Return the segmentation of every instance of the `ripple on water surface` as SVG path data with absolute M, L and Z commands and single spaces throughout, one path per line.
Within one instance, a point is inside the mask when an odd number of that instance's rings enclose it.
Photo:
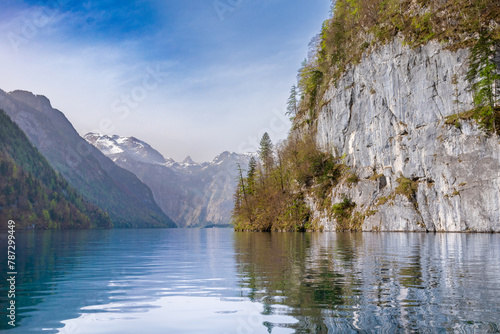
M 19 272 L 16 297 L 18 327 L 10 329 L 9 333 L 127 334 L 131 333 L 262 333 L 413 332 L 498 332 L 500 324 L 500 236 L 484 234 L 326 233 L 236 233 L 230 230 L 137 230 L 42 232 L 20 232 L 17 239 Z M 9 329 L 2 322 L 0 330 Z M 6 317 L 5 310 L 0 310 L 2 318 Z

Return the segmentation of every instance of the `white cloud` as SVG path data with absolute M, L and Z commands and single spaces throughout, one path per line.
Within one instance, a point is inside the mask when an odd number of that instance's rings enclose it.
M 126 38 L 114 43 L 70 36 L 66 30 L 76 25 L 85 25 L 86 15 L 79 13 L 58 13 L 38 34 L 22 45 L 16 54 L 7 38 L 0 39 L 0 88 L 7 90 L 22 89 L 45 95 L 64 113 L 82 135 L 94 130 L 139 138 L 149 143 L 165 155 L 180 161 L 189 154 L 197 161 L 210 160 L 224 150 L 245 151 L 254 146 L 263 132 L 269 130 L 274 140 L 284 138 L 288 129 L 276 125 L 285 118 L 277 116 L 283 112 L 288 92 L 295 79 L 296 70 L 306 53 L 307 43 L 303 38 L 286 39 L 280 47 L 282 51 L 273 53 L 265 50 L 266 46 L 261 45 L 227 44 L 235 38 L 241 38 L 232 29 L 237 20 L 218 22 L 203 35 L 191 40 L 198 41 L 199 45 L 181 44 L 182 30 L 170 34 L 162 28 L 147 36 Z M 18 29 L 22 17 L 32 17 L 41 10 L 37 7 L 21 12 L 10 21 L 0 26 L 0 34 Z M 144 89 L 144 78 L 149 75 L 147 68 L 157 68 L 169 75 L 151 89 Z M 140 98 L 135 100 L 126 118 L 123 113 L 116 113 L 116 101 L 135 93 Z M 183 29 L 201 29 L 203 24 L 185 22 Z M 108 120 L 109 132 L 102 129 L 102 120 Z M 198 48 L 199 52 L 185 51 L 191 47 Z M 193 17 L 199 19 L 203 13 L 193 13 Z M 98 11 L 91 14 L 100 20 Z M 251 6 L 240 9 L 249 11 Z M 216 16 L 210 16 L 210 20 L 216 20 Z M 258 39 L 254 38 L 252 43 L 258 43 Z

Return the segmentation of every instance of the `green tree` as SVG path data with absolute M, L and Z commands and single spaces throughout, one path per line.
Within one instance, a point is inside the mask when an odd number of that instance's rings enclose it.
M 248 198 L 249 194 L 247 187 L 245 185 L 245 179 L 243 176 L 243 172 L 240 165 L 238 163 L 237 166 L 239 175 L 238 186 L 235 195 L 236 208 L 241 209 L 239 208 L 243 207 L 247 210 L 245 210 L 248 221 L 252 222 L 252 213 Z
M 35 224 L 37 220 L 38 216 L 37 218 L 36 212 L 35 214 L 34 212 L 29 216 L 28 221 L 31 224 Z
M 273 146 L 272 142 L 268 133 L 266 131 L 262 137 L 260 143 L 259 156 L 263 165 L 265 170 L 267 171 L 272 167 L 273 163 L 272 150 L 273 152 Z
M 496 64 L 494 60 L 495 55 L 498 48 L 498 42 L 484 29 L 482 29 L 478 41 L 471 49 L 471 53 L 469 59 L 469 69 L 467 75 L 468 82 L 471 82 L 475 105 L 479 108 L 479 112 L 482 123 L 486 128 L 495 132 L 497 131 L 495 109 L 498 103 L 498 96 L 497 91 L 500 78 Z
M 47 222 L 50 220 L 50 215 L 49 213 L 45 208 L 42 212 L 44 221 Z
M 297 113 L 298 107 L 297 93 L 297 89 L 296 85 L 293 85 L 290 92 L 290 95 L 287 101 L 287 112 L 286 114 L 292 116 L 290 117 L 295 117 Z
M 312 59 L 305 59 L 303 62 L 298 74 L 299 86 L 301 93 L 301 99 L 307 100 L 307 106 L 310 110 L 314 107 L 320 86 L 323 79 L 323 73 L 318 67 L 316 58 Z
M 248 170 L 247 175 L 247 185 L 248 191 L 251 195 L 252 194 L 255 188 L 255 179 L 257 168 L 257 163 L 256 158 L 252 156 L 249 162 Z

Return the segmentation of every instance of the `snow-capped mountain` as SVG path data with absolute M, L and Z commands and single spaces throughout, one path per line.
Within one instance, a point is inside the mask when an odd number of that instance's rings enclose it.
M 168 162 L 165 159 L 161 154 L 146 143 L 133 137 L 128 137 L 110 136 L 93 133 L 89 133 L 83 137 L 90 143 L 100 150 L 104 154 L 113 160 L 126 156 L 130 159 L 146 163 L 155 164 L 164 164 Z M 174 162 L 171 158 L 169 162 L 174 163 Z
M 89 133 L 83 137 L 121 167 L 130 171 L 151 188 L 155 199 L 162 210 L 177 223 L 179 227 L 203 227 L 209 225 L 230 225 L 230 214 L 234 204 L 233 195 L 236 187 L 238 174 L 237 165 L 246 168 L 252 154 L 240 154 L 228 152 L 223 152 L 212 161 L 199 163 L 193 161 L 189 156 L 181 162 L 176 162 L 170 158 L 166 158 L 148 144 L 134 137 L 111 136 Z

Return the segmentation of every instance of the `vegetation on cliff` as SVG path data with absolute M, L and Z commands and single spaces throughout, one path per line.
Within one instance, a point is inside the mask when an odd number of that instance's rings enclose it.
M 460 120 L 475 119 L 486 132 L 500 134 L 500 111 L 499 98 L 500 92 L 498 88 L 500 85 L 500 70 L 498 67 L 498 59 L 495 60 L 497 53 L 500 48 L 500 38 L 496 37 L 489 29 L 483 28 L 478 33 L 479 37 L 476 42 L 470 50 L 469 65 L 467 75 L 467 79 L 470 83 L 475 107 L 471 110 L 449 116 L 446 120 L 445 124 L 454 124 L 457 128 L 461 127 Z
M 342 229 L 352 229 L 350 213 L 356 204 L 348 199 L 338 207 L 332 207 L 328 195 L 332 188 L 340 182 L 346 182 L 353 181 L 353 176 L 347 173 L 348 169 L 342 162 L 341 158 L 336 159 L 332 155 L 319 150 L 311 136 L 301 138 L 293 136 L 276 147 L 274 151 L 270 150 L 272 146 L 266 133 L 263 137 L 259 153 L 260 159 L 258 163 L 254 158 L 250 163 L 246 177 L 240 169 L 239 185 L 235 194 L 235 207 L 233 211 L 233 220 L 236 230 L 269 231 L 287 230 L 293 231 L 317 230 L 321 228 L 313 221 L 312 216 L 307 200 L 312 197 L 322 200 L 322 207 L 331 207 L 332 218 L 337 217 L 343 222 Z
M 300 100 L 296 115 L 311 120 L 315 118 L 315 114 L 322 103 L 321 99 L 327 87 L 338 79 L 348 66 L 358 63 L 362 57 L 379 45 L 388 43 L 395 38 L 400 38 L 411 47 L 417 47 L 433 40 L 441 41 L 448 49 L 469 48 L 473 50 L 497 50 L 500 43 L 500 0 L 455 0 L 451 1 L 433 0 L 339 0 L 332 3 L 332 17 L 324 22 L 321 33 L 311 41 L 309 54 L 298 73 L 298 92 Z M 480 56 L 470 60 L 473 64 L 476 59 L 479 65 L 470 77 L 474 81 L 484 76 L 483 68 L 489 68 L 484 57 Z M 488 58 L 491 62 L 491 53 Z
M 107 214 L 94 205 L 88 202 L 74 189 L 69 185 L 67 181 L 52 168 L 44 157 L 31 144 L 23 132 L 1 109 L 0 111 L 0 229 L 6 229 L 8 220 L 16 220 L 16 227 L 20 229 L 30 228 L 39 229 L 73 229 L 96 228 L 109 228 L 113 226 Z
M 338 203 L 332 203 L 331 190 L 340 183 L 353 184 L 359 180 L 339 158 L 318 149 L 315 143 L 315 121 L 321 108 L 327 101 L 322 100 L 327 87 L 334 85 L 346 70 L 357 63 L 378 46 L 386 44 L 397 38 L 410 47 L 415 48 L 434 40 L 451 50 L 466 48 L 470 50 L 468 78 L 475 103 L 474 110 L 451 116 L 446 123 L 460 126 L 458 120 L 465 117 L 477 119 L 487 132 L 500 131 L 500 114 L 498 89 L 500 82 L 497 56 L 500 44 L 500 1 L 474 0 L 338 0 L 332 2 L 332 16 L 323 23 L 321 32 L 311 41 L 309 54 L 298 73 L 298 84 L 292 87 L 287 104 L 288 114 L 292 117 L 294 129 L 286 141 L 277 146 L 272 157 L 263 158 L 261 149 L 261 161 L 251 168 L 245 178 L 241 170 L 238 189 L 235 195 L 236 205 L 233 214 L 233 221 L 237 230 L 256 230 L 260 231 L 287 230 L 299 231 L 321 229 L 317 222 L 312 219 L 312 209 L 318 209 L 329 214 L 329 218 L 336 221 L 337 230 L 360 230 L 364 218 L 377 212 L 369 209 L 364 215 L 356 210 L 356 203 L 346 196 Z M 416 181 L 402 177 L 398 179 L 397 194 L 405 195 L 415 206 Z

